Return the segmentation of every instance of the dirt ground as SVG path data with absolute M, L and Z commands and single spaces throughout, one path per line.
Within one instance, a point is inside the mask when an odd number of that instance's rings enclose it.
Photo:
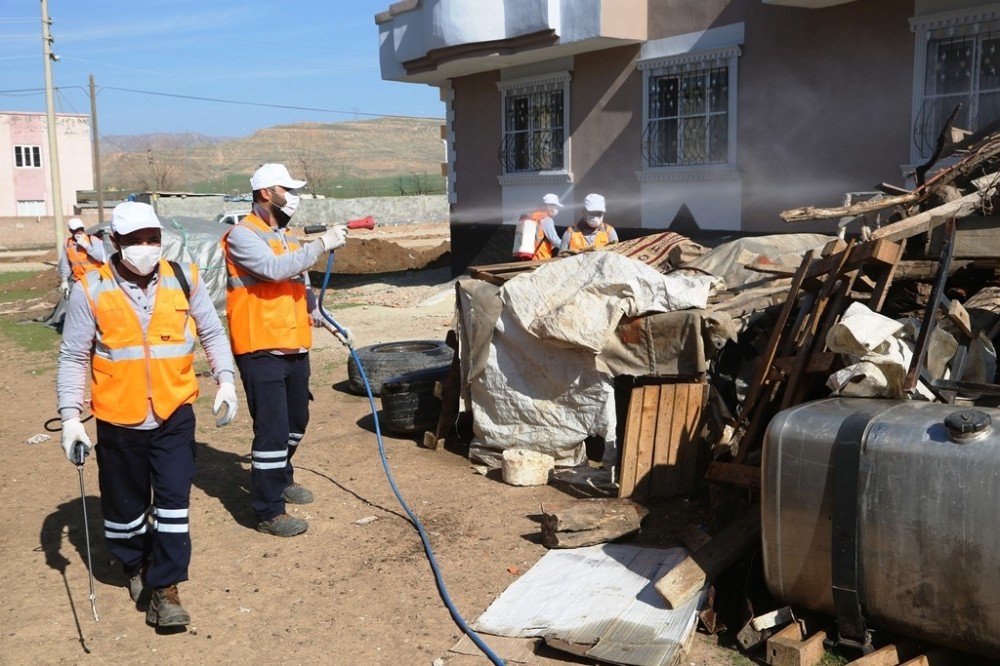
M 181 596 L 194 621 L 186 632 L 170 635 L 154 632 L 128 598 L 124 577 L 111 561 L 103 544 L 95 462 L 87 462 L 84 473 L 95 566 L 98 624 L 90 614 L 79 486 L 75 468 L 65 460 L 57 439 L 27 445 L 55 413 L 56 347 L 31 353 L 0 335 L 5 372 L 0 380 L 0 434 L 12 455 L 0 470 L 0 662 L 14 664 L 55 663 L 246 663 L 433 664 L 438 658 L 450 666 L 487 663 L 484 658 L 448 653 L 461 635 L 438 596 L 417 535 L 394 499 L 379 463 L 367 399 L 346 393 L 346 350 L 324 333 L 312 354 L 312 419 L 296 459 L 296 480 L 314 491 L 316 503 L 288 509 L 311 522 L 307 534 L 285 540 L 255 532 L 248 499 L 251 423 L 243 404 L 233 425 L 217 430 L 209 411 L 215 390 L 210 379 L 201 378 L 203 394 L 197 403 L 197 472 L 191 498 L 191 529 L 194 548 L 189 581 L 181 586 Z M 459 452 L 422 450 L 412 439 L 385 437 L 386 450 L 399 487 L 428 530 L 454 603 L 470 622 L 547 551 L 537 542 L 538 525 L 531 519 L 542 502 L 566 497 L 554 487 L 516 488 L 477 474 Z M 452 318 L 452 287 L 444 270 L 371 278 L 340 278 L 327 302 L 335 317 L 352 329 L 359 345 L 414 338 L 443 338 Z M 736 653 L 716 647 L 713 639 L 698 635 L 682 664 L 750 663 Z M 531 664 L 592 663 L 543 647 Z M 354 522 L 370 516 L 378 519 L 361 525 Z

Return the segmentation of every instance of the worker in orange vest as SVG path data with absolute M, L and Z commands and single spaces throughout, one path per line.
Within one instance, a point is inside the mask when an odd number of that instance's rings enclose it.
M 68 298 L 71 285 L 79 280 L 86 272 L 100 267 L 105 262 L 105 255 L 102 241 L 98 238 L 92 238 L 86 233 L 84 223 L 78 217 L 72 217 L 68 222 L 69 235 L 66 240 L 65 247 L 58 260 L 58 269 L 61 279 L 60 290 L 65 298 Z
M 560 241 L 558 233 L 554 224 L 554 219 L 563 206 L 555 193 L 547 193 L 542 199 L 542 207 L 528 215 L 536 222 L 535 252 L 531 259 L 536 260 L 552 259 L 558 250 Z
M 325 253 L 346 245 L 346 232 L 342 226 L 333 226 L 317 240 L 303 245 L 286 228 L 300 201 L 297 191 L 307 183 L 292 178 L 284 164 L 263 164 L 251 177 L 253 211 L 226 233 L 222 241 L 227 270 L 227 312 L 232 348 L 247 397 L 247 403 L 254 425 L 251 468 L 250 497 L 259 532 L 285 537 L 297 536 L 308 529 L 306 520 L 286 513 L 286 503 L 305 504 L 315 500 L 311 491 L 294 481 L 292 459 L 302 442 L 309 417 L 309 350 L 312 345 L 312 327 L 322 325 L 306 271 Z
M 93 444 L 81 421 L 87 374 L 91 377 L 91 409 L 96 421 L 98 474 L 105 539 L 109 551 L 123 566 L 132 600 L 136 602 L 151 587 L 146 621 L 155 627 L 178 627 L 190 623 L 190 616 L 181 604 L 177 584 L 187 580 L 192 548 L 189 527 L 190 490 L 195 470 L 195 419 L 192 406 L 200 390 L 193 368 L 196 336 L 200 338 L 219 388 L 213 409 L 219 427 L 233 421 L 237 407 L 233 362 L 225 332 L 196 264 L 182 264 L 161 259 L 161 225 L 150 205 L 126 201 L 114 209 L 111 222 L 112 240 L 116 253 L 97 269 L 85 273 L 70 295 L 59 356 L 57 380 L 58 406 L 62 423 L 61 443 L 69 461 L 77 462 L 76 449 L 89 452 Z
M 604 215 L 606 211 L 605 198 L 601 195 L 592 193 L 586 196 L 584 202 L 584 215 L 574 226 L 567 229 L 562 238 L 560 249 L 560 254 L 577 254 L 583 252 L 593 251 L 618 242 L 618 237 L 616 231 L 611 225 L 604 222 Z

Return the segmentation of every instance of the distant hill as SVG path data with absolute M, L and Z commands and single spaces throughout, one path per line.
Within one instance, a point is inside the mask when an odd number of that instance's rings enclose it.
M 445 156 L 440 136 L 441 119 L 382 119 L 332 123 L 305 123 L 277 126 L 260 130 L 245 138 L 223 139 L 196 134 L 159 134 L 125 137 L 109 137 L 102 148 L 101 165 L 105 187 L 127 190 L 144 189 L 229 192 L 249 190 L 248 178 L 261 163 L 284 162 L 295 176 L 309 181 L 308 189 L 320 194 L 345 195 L 346 189 L 358 189 L 357 195 L 381 193 L 414 193 L 420 190 L 439 190 L 443 181 L 439 167 Z M 360 191 L 360 182 L 378 183 L 378 192 Z
M 216 144 L 232 140 L 226 137 L 214 137 L 192 132 L 186 133 L 159 133 L 139 135 L 108 135 L 101 138 L 104 143 L 102 150 L 109 153 L 120 152 L 143 152 L 150 150 L 158 151 L 176 149 L 183 149 Z

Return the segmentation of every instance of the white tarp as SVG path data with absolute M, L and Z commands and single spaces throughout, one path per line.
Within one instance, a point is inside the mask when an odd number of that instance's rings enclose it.
M 634 317 L 644 313 L 704 307 L 716 278 L 707 275 L 661 274 L 641 262 L 614 253 L 589 253 L 544 264 L 532 273 L 522 274 L 507 282 L 500 291 L 502 307 L 483 363 L 476 360 L 468 377 L 475 433 L 470 455 L 474 460 L 498 467 L 503 449 L 522 448 L 552 455 L 559 466 L 582 464 L 585 458 L 583 442 L 588 436 L 601 436 L 613 451 L 616 423 L 614 394 L 611 374 L 597 356 L 622 316 Z
M 590 658 L 614 664 L 650 666 L 669 666 L 676 663 L 695 627 L 697 612 L 707 595 L 706 589 L 678 609 L 670 610 L 655 589 L 654 583 L 683 560 L 688 552 L 685 548 L 655 549 L 623 544 L 606 544 L 576 549 L 549 551 L 525 574 L 511 585 L 474 623 L 475 630 L 488 634 L 515 637 L 543 637 L 550 645 Z

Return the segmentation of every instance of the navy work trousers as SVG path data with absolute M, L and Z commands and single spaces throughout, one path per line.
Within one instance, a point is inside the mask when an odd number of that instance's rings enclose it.
M 251 502 L 258 521 L 265 521 L 285 512 L 284 489 L 293 483 L 293 469 L 291 461 L 303 437 L 309 418 L 308 408 L 310 367 L 308 353 L 277 355 L 264 351 L 235 356 L 245 391 L 248 409 L 253 421 L 254 438 L 252 443 Z
M 147 563 L 146 584 L 155 587 L 164 587 L 187 580 L 192 549 L 189 528 L 189 509 L 190 491 L 195 472 L 195 420 L 192 405 L 182 405 L 156 429 L 136 430 L 97 420 L 97 455 L 99 482 L 106 543 L 110 553 L 122 563 L 128 577 L 138 573 Z M 151 527 L 147 519 L 151 512 L 153 520 Z

